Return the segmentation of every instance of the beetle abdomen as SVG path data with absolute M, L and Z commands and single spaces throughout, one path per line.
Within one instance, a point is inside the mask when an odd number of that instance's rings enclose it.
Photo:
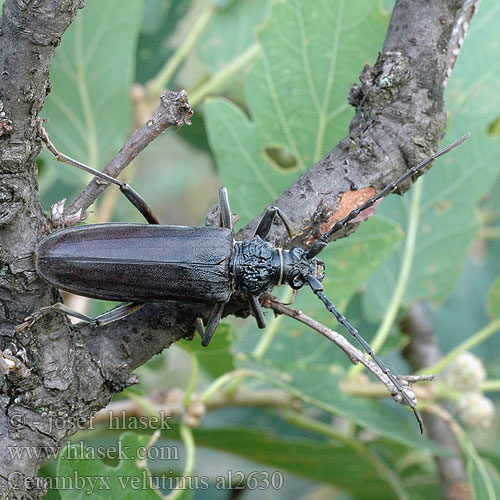
M 166 300 L 189 301 L 227 302 L 232 292 L 232 279 L 229 268 L 233 252 L 233 242 L 231 230 L 225 228 L 151 225 L 141 224 L 109 224 L 80 226 L 61 230 L 51 234 L 41 240 L 37 247 L 37 270 L 42 277 L 56 287 L 79 295 L 108 300 L 145 302 Z

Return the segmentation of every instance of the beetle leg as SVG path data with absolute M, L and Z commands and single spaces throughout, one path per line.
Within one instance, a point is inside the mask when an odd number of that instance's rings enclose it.
M 33 313 L 24 319 L 23 323 L 16 326 L 16 333 L 20 332 L 26 328 L 31 326 L 40 319 L 49 314 L 53 312 L 59 312 L 67 315 L 72 316 L 87 322 L 94 322 L 93 318 L 91 318 L 69 308 L 61 303 L 56 303 L 51 306 L 43 307 L 40 310 Z
M 227 188 L 221 187 L 218 191 L 219 199 L 220 219 L 220 226 L 228 229 L 233 230 L 232 216 L 230 207 L 229 202 Z
M 43 317 L 54 312 L 56 312 L 77 318 L 84 322 L 94 324 L 101 326 L 123 318 L 134 312 L 144 305 L 143 303 L 131 302 L 133 303 L 123 303 L 112 309 L 94 318 L 78 312 L 68 307 L 61 303 L 57 303 L 50 306 L 44 307 L 26 318 L 23 323 L 16 326 L 16 333 L 17 333 L 32 325 L 37 321 Z
M 204 332 L 204 327 L 203 322 L 201 318 L 196 318 L 195 321 L 195 326 L 196 330 L 200 335 L 201 338 L 203 338 Z
M 265 317 L 260 303 L 257 297 L 247 293 L 247 297 L 254 316 L 256 320 L 258 326 L 261 330 L 266 327 Z
M 58 151 L 51 141 L 45 129 L 41 124 L 40 118 L 38 121 L 38 135 L 44 143 L 48 151 L 54 156 L 56 160 L 76 167 L 87 172 L 108 182 L 116 184 L 125 196 L 138 210 L 150 224 L 159 224 L 158 220 L 147 203 L 132 187 L 125 183 L 74 159 Z
M 112 309 L 98 316 L 93 320 L 98 326 L 102 326 L 124 318 L 129 315 L 136 311 L 146 304 L 143 303 L 133 302 L 124 303 L 124 302 Z
M 299 233 L 294 229 L 293 225 L 286 215 L 276 206 L 272 206 L 267 208 L 263 215 L 257 228 L 254 236 L 258 236 L 264 240 L 268 237 L 273 222 L 277 214 L 279 216 L 286 228 L 288 236 L 291 238 L 295 237 Z
M 222 316 L 223 311 L 225 303 L 221 302 L 216 304 L 212 310 L 210 317 L 204 330 L 202 334 L 201 333 L 202 339 L 202 346 L 208 346 L 211 340 L 217 326 Z

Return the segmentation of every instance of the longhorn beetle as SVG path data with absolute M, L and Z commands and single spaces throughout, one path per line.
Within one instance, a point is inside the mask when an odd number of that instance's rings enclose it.
M 220 227 L 162 226 L 143 198 L 128 185 L 58 152 L 41 125 L 38 133 L 48 149 L 58 160 L 80 168 L 116 185 L 145 218 L 149 224 L 117 223 L 93 224 L 62 229 L 42 238 L 36 249 L 36 268 L 40 276 L 57 288 L 92 298 L 123 301 L 120 305 L 94 319 L 71 310 L 59 303 L 49 308 L 100 325 L 121 319 L 151 301 L 178 301 L 215 303 L 205 329 L 201 328 L 202 346 L 208 346 L 221 317 L 226 303 L 235 292 L 245 293 L 260 329 L 266 326 L 258 296 L 282 284 L 287 284 L 296 291 L 307 284 L 339 322 L 361 345 L 390 380 L 406 403 L 412 409 L 423 433 L 423 423 L 416 406 L 416 399 L 408 394 L 401 384 L 368 344 L 325 295 L 322 283 L 325 265 L 317 256 L 327 245 L 332 235 L 392 191 L 412 175 L 466 140 L 469 134 L 419 163 L 342 219 L 316 240 L 308 251 L 298 247 L 287 250 L 272 245 L 265 241 L 276 216 L 280 217 L 290 234 L 291 228 L 288 220 L 278 207 L 269 207 L 265 212 L 251 240 L 235 241 L 230 207 L 226 188 L 219 188 Z

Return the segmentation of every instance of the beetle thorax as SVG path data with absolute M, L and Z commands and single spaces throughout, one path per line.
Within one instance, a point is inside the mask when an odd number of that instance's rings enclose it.
M 287 283 L 294 289 L 301 288 L 306 282 L 306 276 L 310 275 L 321 281 L 323 277 L 324 264 L 320 259 L 314 258 L 309 260 L 305 259 L 305 253 L 302 249 L 297 247 L 290 250 L 285 250 L 275 247 L 257 236 L 250 240 L 235 242 L 235 251 L 232 268 L 234 277 L 234 287 L 236 291 L 245 292 L 257 296 L 265 292 L 269 292 L 276 286 Z
M 250 240 L 235 242 L 235 253 L 233 263 L 234 285 L 236 291 L 247 292 L 256 296 L 271 290 L 275 286 L 281 284 L 283 270 L 283 251 L 264 241 L 258 235 Z

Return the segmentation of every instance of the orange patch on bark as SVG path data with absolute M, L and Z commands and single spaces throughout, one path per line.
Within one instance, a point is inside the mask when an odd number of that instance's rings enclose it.
M 321 234 L 323 234 L 329 230 L 335 223 L 345 217 L 353 210 L 359 207 L 370 198 L 376 194 L 376 191 L 374 187 L 368 186 L 370 187 L 363 188 L 356 190 L 351 190 L 347 191 L 342 194 L 340 203 L 335 213 L 330 216 L 328 222 L 322 224 L 320 228 Z

